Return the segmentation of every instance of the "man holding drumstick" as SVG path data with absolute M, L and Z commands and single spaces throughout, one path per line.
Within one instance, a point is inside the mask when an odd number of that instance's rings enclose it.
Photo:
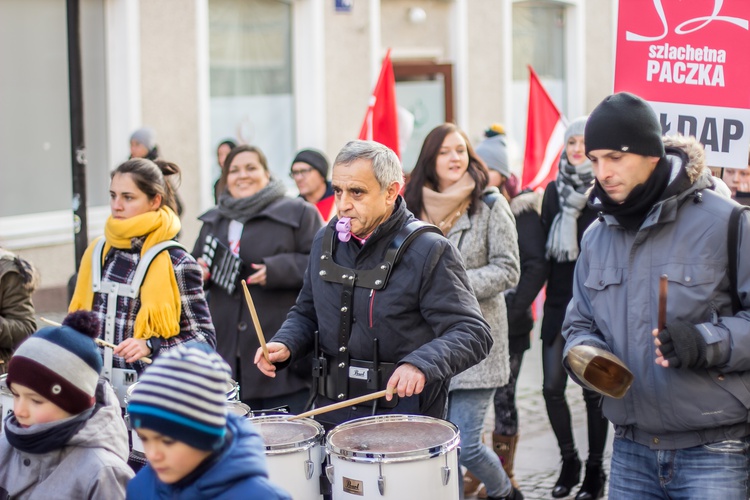
M 389 148 L 373 142 L 351 140 L 341 151 L 334 162 L 332 180 L 338 216 L 316 234 L 302 289 L 284 324 L 268 344 L 270 364 L 264 357 L 261 348 L 256 352 L 255 363 L 264 374 L 273 377 L 277 370 L 313 351 L 317 391 L 316 406 L 320 407 L 385 389 L 390 393 L 384 398 L 323 414 L 316 418 L 329 428 L 347 420 L 382 413 L 418 414 L 444 418 L 450 378 L 486 357 L 492 344 L 488 325 L 482 316 L 458 252 L 447 239 L 416 219 L 408 209 L 399 193 L 403 185 L 403 176 L 399 160 Z
M 592 161 L 596 182 L 588 203 L 601 214 L 584 235 L 574 278 L 574 291 L 563 328 L 567 353 L 576 346 L 594 346 L 614 353 L 634 374 L 634 382 L 622 399 L 603 397 L 603 413 L 616 427 L 611 467 L 609 498 L 698 498 L 746 499 L 748 490 L 748 448 L 750 391 L 750 260 L 735 257 L 749 255 L 748 217 L 743 213 L 734 229 L 728 221 L 737 204 L 713 191 L 714 183 L 705 162 L 703 146 L 691 137 L 661 137 L 661 124 L 648 103 L 631 93 L 618 93 L 603 100 L 588 118 L 584 133 L 586 154 Z M 658 329 L 659 278 L 667 274 L 668 294 L 664 326 Z M 738 235 L 732 244 L 730 234 Z

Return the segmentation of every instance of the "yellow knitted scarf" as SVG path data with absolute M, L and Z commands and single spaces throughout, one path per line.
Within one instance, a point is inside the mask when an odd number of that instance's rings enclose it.
M 136 317 L 133 338 L 144 339 L 155 337 L 169 338 L 179 334 L 181 309 L 180 293 L 169 253 L 165 251 L 160 253 L 151 264 L 141 287 L 140 294 L 141 305 Z M 179 233 L 181 226 L 179 218 L 170 208 L 163 206 L 159 210 L 149 212 L 126 219 L 115 219 L 110 216 L 105 223 L 105 243 L 102 255 L 102 264 L 110 248 L 131 249 L 131 238 L 147 235 L 141 251 L 141 257 L 154 245 L 173 238 Z M 91 310 L 93 303 L 94 293 L 92 289 L 92 255 L 96 240 L 86 250 L 82 258 L 75 291 L 69 307 L 69 313 L 81 309 Z M 107 313 L 114 314 L 114 310 Z

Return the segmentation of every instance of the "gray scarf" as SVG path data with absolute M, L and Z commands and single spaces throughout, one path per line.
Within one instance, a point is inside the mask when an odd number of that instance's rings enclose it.
M 227 190 L 222 193 L 219 200 L 218 209 L 219 213 L 224 217 L 231 220 L 236 220 L 244 224 L 264 209 L 273 202 L 285 196 L 286 192 L 286 188 L 282 181 L 276 179 L 271 177 L 268 184 L 255 194 L 244 198 L 235 198 L 230 195 Z
M 576 260 L 579 254 L 577 219 L 586 205 L 589 191 L 593 185 L 594 177 L 592 166 L 589 160 L 575 167 L 568 163 L 566 154 L 564 152 L 560 160 L 559 170 L 555 185 L 559 196 L 560 210 L 553 220 L 546 245 L 546 257 L 557 262 L 572 262 Z

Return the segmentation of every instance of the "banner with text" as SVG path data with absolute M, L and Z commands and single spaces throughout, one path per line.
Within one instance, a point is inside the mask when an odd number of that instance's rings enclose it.
M 709 166 L 746 168 L 750 143 L 750 66 L 747 62 L 747 55 L 750 50 L 750 0 L 619 0 L 614 90 L 632 92 L 649 101 L 659 117 L 665 134 L 693 135 L 705 145 Z

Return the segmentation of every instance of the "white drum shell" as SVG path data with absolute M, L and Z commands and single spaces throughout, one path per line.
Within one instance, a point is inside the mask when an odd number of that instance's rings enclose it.
M 294 500 L 320 500 L 324 497 L 320 494 L 320 478 L 322 471 L 322 465 L 325 455 L 322 444 L 324 431 L 320 424 L 311 419 L 299 419 L 288 424 L 306 424 L 314 428 L 315 437 L 301 441 L 291 446 L 287 445 L 277 446 L 266 444 L 265 451 L 270 481 L 278 485 L 289 493 Z M 262 416 L 249 419 L 256 426 L 265 422 L 282 423 L 288 418 L 284 416 Z M 312 471 L 308 479 L 308 461 L 312 461 Z
M 332 500 L 372 499 L 377 500 L 399 500 L 407 498 L 422 498 L 432 500 L 456 500 L 460 498 L 459 487 L 463 487 L 462 475 L 458 460 L 459 435 L 457 428 L 448 422 L 429 417 L 405 415 L 386 415 L 358 419 L 341 425 L 332 430 L 327 437 L 326 446 L 329 462 L 328 473 L 332 483 Z M 382 453 L 342 449 L 332 444 L 331 439 L 337 431 L 352 426 L 367 424 L 369 422 L 376 423 L 399 422 L 415 422 L 439 425 L 455 430 L 454 437 L 442 444 L 408 452 Z M 395 438 L 401 437 L 404 442 L 409 442 L 409 434 L 400 434 Z M 379 482 L 381 477 L 383 490 L 381 494 Z

